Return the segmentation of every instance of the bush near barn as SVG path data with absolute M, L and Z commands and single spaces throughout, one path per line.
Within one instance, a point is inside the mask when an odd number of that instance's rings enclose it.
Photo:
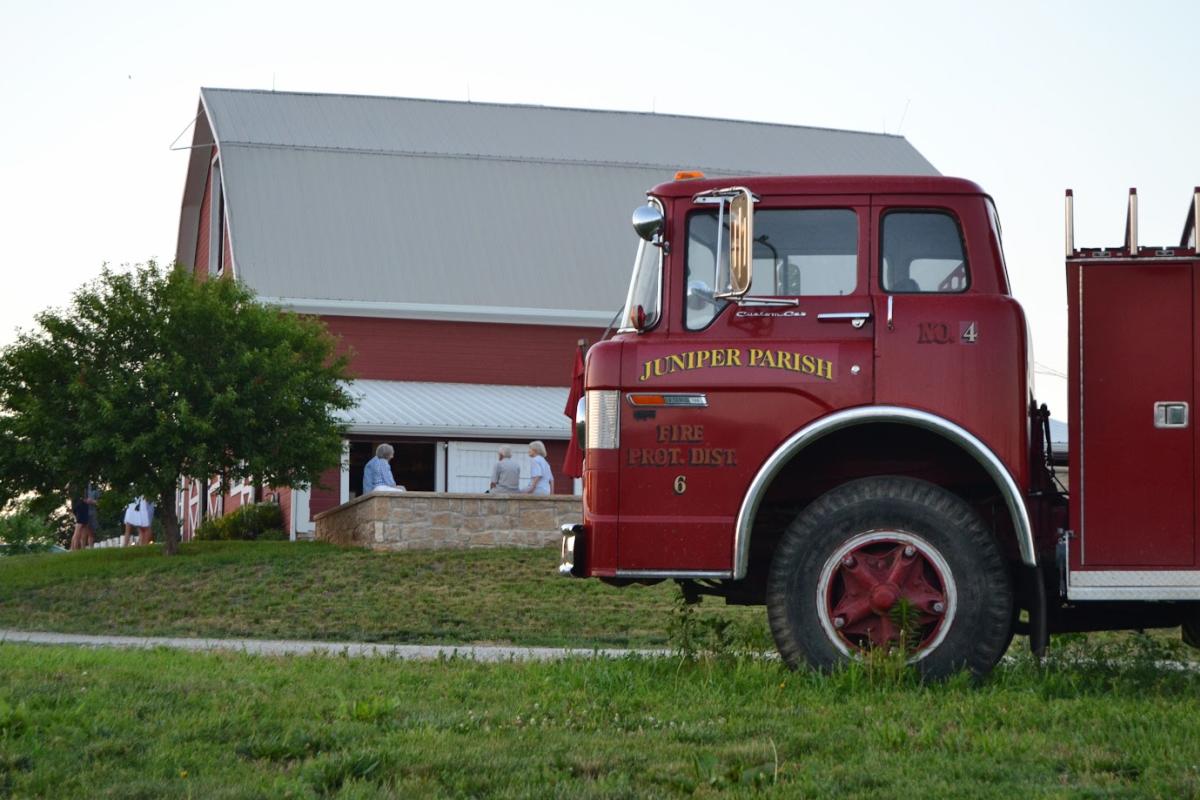
M 283 529 L 283 521 L 281 509 L 277 504 L 264 502 L 242 506 L 228 515 L 208 519 L 196 529 L 196 539 L 204 541 L 256 541 L 279 541 L 288 539 L 288 535 Z

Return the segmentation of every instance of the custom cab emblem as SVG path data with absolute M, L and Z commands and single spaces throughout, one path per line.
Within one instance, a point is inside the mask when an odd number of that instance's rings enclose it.
M 760 311 L 740 310 L 735 313 L 735 317 L 742 318 L 765 317 L 784 317 L 801 318 L 807 316 L 806 312 L 793 310 L 775 311 Z

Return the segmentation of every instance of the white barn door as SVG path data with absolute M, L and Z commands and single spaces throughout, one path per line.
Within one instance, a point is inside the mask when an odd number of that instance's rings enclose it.
M 460 442 L 450 441 L 447 448 L 447 474 L 446 491 L 453 493 L 482 493 L 488 490 L 491 481 L 492 469 L 497 460 L 497 450 L 503 443 Z M 513 452 L 512 459 L 521 467 L 520 488 L 527 488 L 529 481 L 529 459 L 527 454 L 528 442 L 516 444 L 509 444 Z

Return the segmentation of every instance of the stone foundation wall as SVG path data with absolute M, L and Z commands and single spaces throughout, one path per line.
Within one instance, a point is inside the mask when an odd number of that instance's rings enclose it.
M 582 506 L 580 497 L 566 496 L 489 495 L 417 492 L 399 493 L 370 493 L 314 517 L 316 539 L 348 546 L 362 546 L 377 550 L 458 549 L 504 546 L 539 547 L 559 543 L 559 525 L 582 522 Z

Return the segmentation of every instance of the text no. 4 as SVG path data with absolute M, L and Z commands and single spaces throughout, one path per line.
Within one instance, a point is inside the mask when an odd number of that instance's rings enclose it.
M 936 322 L 919 322 L 917 344 L 950 344 L 960 341 L 967 344 L 974 344 L 978 339 L 978 327 L 975 321 L 960 323 L 958 336 L 956 337 L 950 325 L 946 323 Z

